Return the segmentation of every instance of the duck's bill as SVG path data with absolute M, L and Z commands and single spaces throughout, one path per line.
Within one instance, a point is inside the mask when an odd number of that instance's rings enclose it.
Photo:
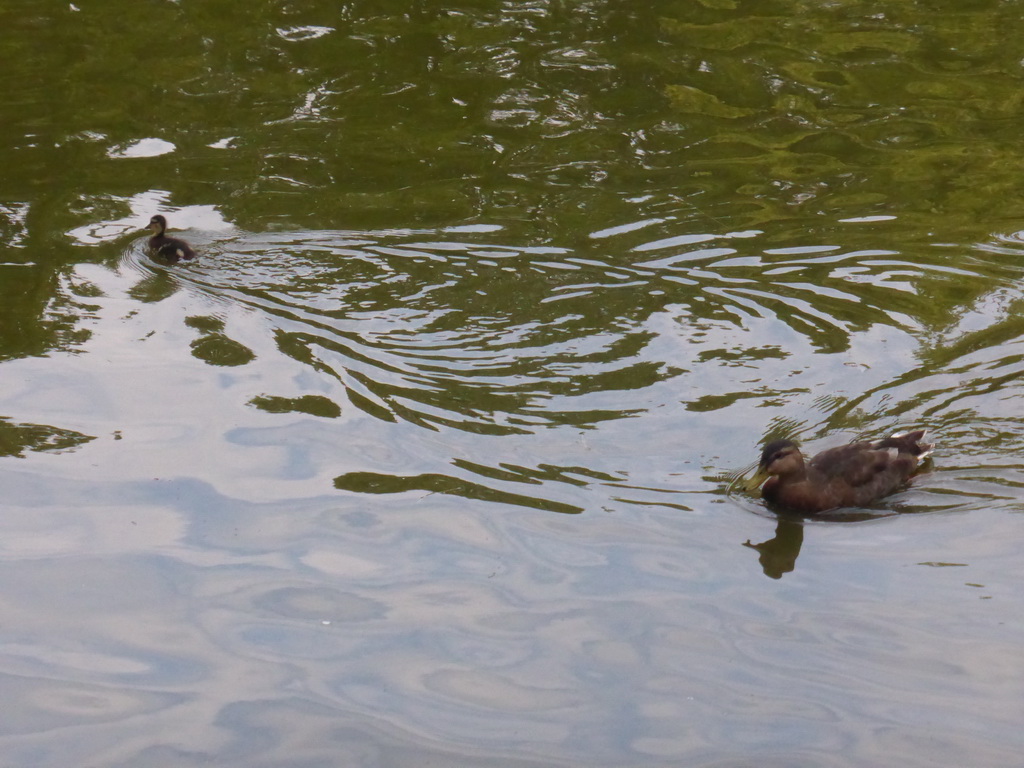
M 758 491 L 763 483 L 767 480 L 769 476 L 764 467 L 758 467 L 753 476 L 745 483 L 745 488 L 748 493 L 754 493 Z

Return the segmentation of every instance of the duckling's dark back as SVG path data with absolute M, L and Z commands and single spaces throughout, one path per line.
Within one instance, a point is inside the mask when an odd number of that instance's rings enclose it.
M 195 257 L 195 252 L 186 242 L 180 239 L 168 237 L 165 235 L 155 235 L 149 239 L 149 247 L 154 250 L 157 254 L 163 257 L 174 261 L 191 259 Z

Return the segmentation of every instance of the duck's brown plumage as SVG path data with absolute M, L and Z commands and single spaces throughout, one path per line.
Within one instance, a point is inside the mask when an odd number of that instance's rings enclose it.
M 930 453 L 932 445 L 923 442 L 925 429 L 889 437 L 877 442 L 859 442 L 826 450 L 806 461 L 795 442 L 788 440 L 775 440 L 764 447 L 757 473 L 749 485 L 752 489 L 764 481 L 762 497 L 772 503 L 794 512 L 812 514 L 840 507 L 864 506 L 896 490 L 916 471 L 922 459 Z
M 156 215 L 151 218 L 148 228 L 155 233 L 148 239 L 148 246 L 157 254 L 172 261 L 186 260 L 191 259 L 196 255 L 193 249 L 183 240 L 167 236 L 165 232 L 167 225 L 165 217 L 161 215 Z

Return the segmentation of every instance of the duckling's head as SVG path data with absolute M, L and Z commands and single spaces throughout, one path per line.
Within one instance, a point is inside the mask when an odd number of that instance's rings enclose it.
M 151 230 L 158 235 L 163 234 L 166 228 L 167 224 L 165 217 L 162 215 L 154 215 L 150 221 L 147 228 Z
M 782 439 L 770 442 L 764 447 L 757 471 L 747 484 L 748 491 L 753 492 L 770 477 L 797 474 L 804 471 L 804 459 L 797 444 L 793 440 Z

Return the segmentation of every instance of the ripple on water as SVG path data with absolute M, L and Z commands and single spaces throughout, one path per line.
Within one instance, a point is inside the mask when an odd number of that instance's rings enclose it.
M 953 430 L 970 415 L 1015 402 L 1018 288 L 1004 279 L 1011 267 L 1012 235 L 979 248 L 977 254 L 995 253 L 995 263 L 974 255 L 951 266 L 945 249 L 917 252 L 842 246 L 835 242 L 781 246 L 761 230 L 678 234 L 678 222 L 663 218 L 640 225 L 599 230 L 587 250 L 503 244 L 492 231 L 445 230 L 330 231 L 232 235 L 209 245 L 202 259 L 173 268 L 154 266 L 136 247 L 128 250 L 125 264 L 140 277 L 131 293 L 154 303 L 183 288 L 209 302 L 215 311 L 192 315 L 192 355 L 210 365 L 244 369 L 262 357 L 286 375 L 270 377 L 246 402 L 269 415 L 301 415 L 345 421 L 358 417 L 416 430 L 406 433 L 427 452 L 426 434 L 460 432 L 465 451 L 443 464 L 366 462 L 334 477 L 334 487 L 359 494 L 438 493 L 565 512 L 622 503 L 691 506 L 668 497 L 665 471 L 601 461 L 615 440 L 639 450 L 663 430 L 667 452 L 684 432 L 692 445 L 713 444 L 742 430 L 749 446 L 751 419 L 762 434 L 885 431 L 911 421 Z M 561 467 L 521 460 L 532 435 L 571 446 Z M 235 445 L 270 446 L 289 432 L 242 425 L 230 434 Z M 293 455 L 295 477 L 315 477 L 312 454 Z M 241 311 L 258 320 L 249 327 L 217 319 Z M 1009 440 L 1021 440 L 1002 412 L 985 416 L 1006 426 Z M 778 408 L 804 413 L 802 419 L 771 417 Z M 994 386 L 1005 394 L 1000 399 L 987 396 Z M 493 437 L 519 438 L 490 444 Z

